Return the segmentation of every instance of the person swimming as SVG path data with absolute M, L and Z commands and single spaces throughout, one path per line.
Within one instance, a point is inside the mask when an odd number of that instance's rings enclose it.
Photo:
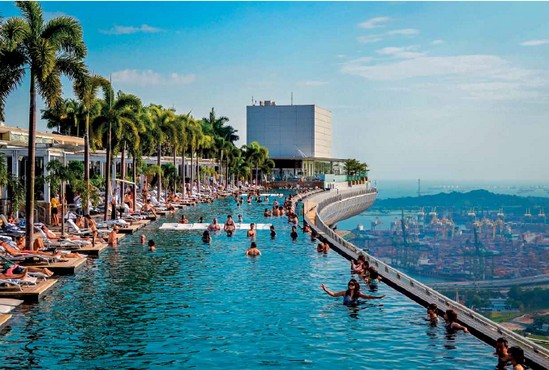
M 363 294 L 360 290 L 360 285 L 356 279 L 351 279 L 348 283 L 348 289 L 343 291 L 335 292 L 328 290 L 324 284 L 321 284 L 321 288 L 329 295 L 333 297 L 343 297 L 343 305 L 357 305 L 359 302 L 359 298 L 368 299 L 381 299 L 385 297 L 385 295 L 380 296 L 376 296 Z
M 207 230 L 206 229 L 203 233 L 202 237 L 202 241 L 205 243 L 209 243 L 213 240 L 212 239 L 210 235 L 210 232 Z
M 427 321 L 429 321 L 431 326 L 435 326 L 437 325 L 439 320 L 438 315 L 438 308 L 436 303 L 430 303 L 427 308 Z
M 261 256 L 261 253 L 257 246 L 255 242 L 251 242 L 251 244 L 249 248 L 246 252 L 245 255 L 249 257 L 252 257 Z
M 152 239 L 148 241 L 149 251 L 156 251 L 156 246 L 154 240 L 152 240 Z
M 277 235 L 275 229 L 273 225 L 271 225 L 270 228 L 270 235 L 273 240 L 276 236 Z
M 452 334 L 460 330 L 461 330 L 465 333 L 468 333 L 468 329 L 464 326 L 460 325 L 457 321 L 457 314 L 454 310 L 450 309 L 445 312 L 444 318 L 445 322 L 445 327 L 448 333 Z
M 292 241 L 296 241 L 298 237 L 297 229 L 296 226 L 292 226 L 292 230 L 290 235 L 292 239 Z

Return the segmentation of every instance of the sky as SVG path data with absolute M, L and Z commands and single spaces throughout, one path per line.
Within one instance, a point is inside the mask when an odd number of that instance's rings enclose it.
M 156 103 L 202 119 L 214 107 L 217 115 L 227 117 L 240 136 L 239 146 L 246 143 L 246 106 L 254 100 L 274 100 L 278 105 L 293 104 L 317 104 L 333 113 L 333 155 L 337 158 L 355 158 L 370 165 L 372 179 L 479 180 L 489 181 L 516 180 L 547 184 L 549 180 L 549 65 L 549 28 L 547 22 L 549 3 L 543 2 L 171 2 L 42 2 L 46 18 L 65 15 L 77 18 L 82 25 L 88 50 L 86 62 L 90 70 L 106 77 L 111 76 L 114 89 L 135 94 L 146 104 Z M 28 127 L 28 79 L 7 98 L 6 125 Z M 3 18 L 21 15 L 12 2 L 0 2 L 0 14 Z M 66 97 L 72 97 L 71 85 L 67 80 L 64 90 Z M 39 129 L 46 131 L 45 122 L 39 122 Z

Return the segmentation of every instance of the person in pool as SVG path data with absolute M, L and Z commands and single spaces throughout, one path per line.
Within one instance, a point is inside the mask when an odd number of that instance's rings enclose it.
M 275 229 L 273 225 L 271 225 L 270 228 L 270 234 L 271 238 L 275 238 L 276 237 L 276 233 Z
M 290 235 L 292 239 L 292 241 L 296 241 L 298 237 L 297 229 L 296 226 L 292 226 L 292 230 Z
M 257 246 L 255 242 L 252 242 L 249 248 L 246 252 L 245 255 L 249 257 L 252 257 L 261 256 L 261 253 Z
M 497 339 L 495 348 L 496 350 L 496 354 L 498 357 L 498 363 L 496 366 L 496 370 L 503 370 L 507 369 L 507 365 L 510 359 L 509 360 L 509 356 L 508 349 L 509 351 L 508 343 L 507 339 L 502 337 L 501 337 Z
M 207 230 L 206 229 L 203 233 L 202 237 L 202 241 L 205 243 L 210 243 L 212 239 L 211 240 L 210 232 Z
M 468 333 L 468 329 L 458 323 L 457 322 L 457 313 L 453 310 L 451 309 L 446 311 L 444 317 L 446 330 L 450 333 L 454 333 L 457 331 L 461 330 L 465 333 Z
M 250 228 L 247 232 L 247 237 L 251 238 L 255 238 L 256 236 L 255 224 L 253 223 L 250 224 Z
M 216 231 L 221 230 L 221 225 L 218 223 L 217 218 L 214 218 L 212 223 L 208 226 L 208 230 L 211 232 L 212 231 Z
M 227 218 L 227 219 L 224 225 L 224 230 L 228 233 L 230 230 L 231 234 L 235 231 L 236 227 L 235 223 L 232 217 L 232 215 L 228 215 Z
M 152 239 L 148 241 L 149 251 L 156 251 L 156 246 L 154 240 L 152 240 Z
M 431 326 L 435 326 L 437 325 L 439 320 L 437 312 L 438 312 L 438 308 L 436 303 L 430 303 L 427 308 L 427 321 L 429 321 Z
M 513 370 L 524 370 L 525 359 L 524 356 L 524 351 L 519 347 L 513 346 L 508 349 L 509 360 L 510 360 L 513 366 Z
M 357 305 L 359 302 L 359 298 L 366 299 L 381 299 L 385 297 L 385 295 L 380 296 L 376 296 L 364 294 L 360 291 L 360 285 L 356 279 L 351 279 L 348 283 L 348 289 L 343 291 L 333 292 L 326 288 L 326 287 L 323 283 L 320 287 L 329 295 L 333 297 L 343 297 L 343 305 Z

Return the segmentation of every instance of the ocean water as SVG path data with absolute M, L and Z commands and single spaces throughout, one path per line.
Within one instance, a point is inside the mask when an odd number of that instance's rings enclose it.
M 420 180 L 419 192 L 423 195 L 431 195 L 440 193 L 459 192 L 467 192 L 473 190 L 484 189 L 494 193 L 500 194 L 545 197 L 549 197 L 549 183 L 538 182 L 502 181 L 455 181 L 433 180 Z M 374 180 L 373 184 L 377 187 L 379 192 L 378 199 L 397 198 L 401 197 L 418 196 L 418 180 Z
M 202 244 L 199 231 L 159 231 L 160 221 L 125 239 L 117 249 L 110 248 L 100 258 L 88 261 L 86 268 L 75 276 L 61 278 L 58 286 L 40 302 L 18 308 L 9 324 L 0 334 L 0 363 L 2 368 L 73 369 L 130 368 L 136 369 L 221 368 L 357 369 L 486 369 L 494 366 L 493 349 L 470 335 L 461 333 L 449 337 L 442 326 L 432 328 L 425 323 L 425 309 L 382 283 L 377 294 L 386 294 L 386 299 L 367 301 L 357 307 L 344 307 L 341 298 L 331 298 L 320 289 L 322 282 L 333 291 L 344 290 L 350 277 L 349 263 L 334 252 L 319 254 L 308 236 L 300 233 L 297 242 L 291 242 L 289 225 L 284 218 L 264 219 L 262 215 L 265 204 L 236 207 L 232 200 L 226 199 L 212 205 L 201 205 L 183 211 L 191 221 L 203 215 L 207 221 L 215 216 L 224 221 L 227 214 L 242 214 L 245 222 L 272 223 L 279 233 L 273 241 L 267 231 L 258 231 L 257 244 L 263 255 L 258 258 L 246 258 L 244 253 L 250 243 L 242 230 L 229 239 L 223 234 L 214 235 L 212 244 Z M 157 250 L 154 254 L 138 242 L 142 233 L 157 241 Z M 169 221 L 176 222 L 178 214 Z

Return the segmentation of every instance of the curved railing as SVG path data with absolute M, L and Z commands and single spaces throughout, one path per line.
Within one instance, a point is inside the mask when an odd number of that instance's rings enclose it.
M 437 303 L 440 310 L 452 309 L 456 311 L 461 322 L 470 328 L 476 336 L 492 346 L 499 337 L 506 337 L 511 345 L 517 345 L 523 349 L 530 366 L 545 369 L 549 368 L 549 350 L 542 347 L 522 336 L 486 318 L 478 313 L 447 297 L 442 294 L 368 254 L 340 236 L 325 223 L 322 217 L 326 214 L 338 214 L 337 209 L 341 207 L 346 214 L 345 203 L 351 201 L 355 204 L 363 203 L 363 210 L 367 209 L 370 201 L 367 196 L 376 190 L 361 189 L 356 191 L 347 191 L 331 195 L 324 193 L 316 205 L 315 220 L 308 218 L 308 213 L 304 212 L 304 221 L 310 225 L 312 229 L 328 242 L 346 258 L 357 258 L 359 254 L 363 254 L 371 265 L 375 266 L 385 282 L 389 285 L 417 301 L 425 305 L 429 303 Z M 316 194 L 307 193 L 303 197 L 303 202 L 314 201 Z

